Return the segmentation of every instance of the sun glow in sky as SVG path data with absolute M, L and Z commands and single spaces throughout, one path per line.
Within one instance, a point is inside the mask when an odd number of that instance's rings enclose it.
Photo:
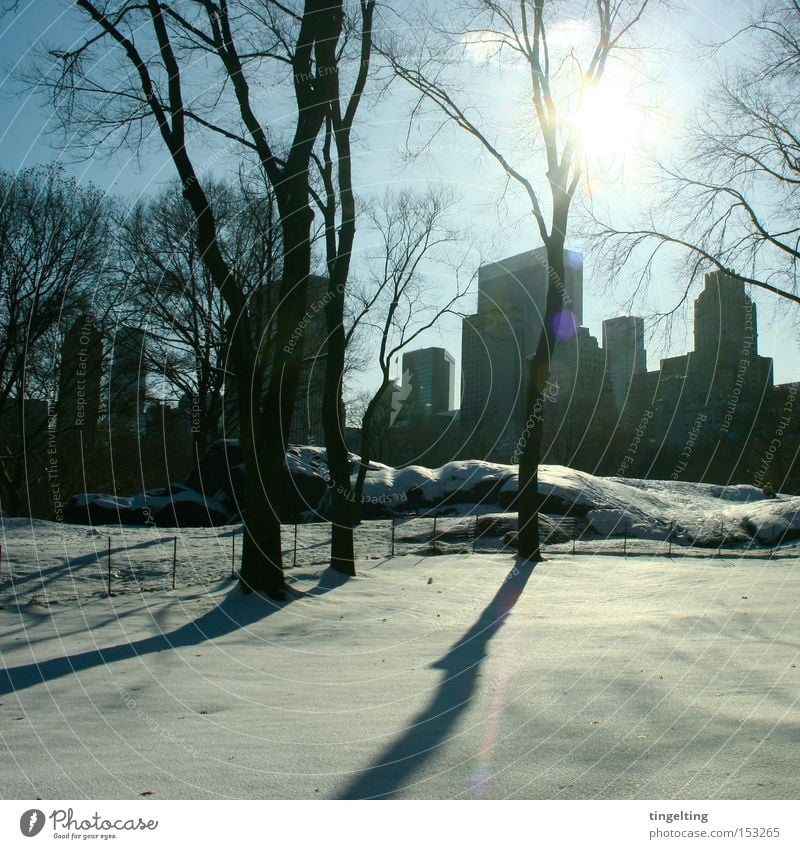
M 647 116 L 643 110 L 632 103 L 625 85 L 608 79 L 584 93 L 583 103 L 568 120 L 576 125 L 581 135 L 584 153 L 588 158 L 614 157 L 632 152 L 648 135 Z
M 547 38 L 552 74 L 551 89 L 559 115 L 559 124 L 565 133 L 574 128 L 580 131 L 583 156 L 590 167 L 619 165 L 640 152 L 646 144 L 657 138 L 664 139 L 664 128 L 653 105 L 641 101 L 645 72 L 630 55 L 623 63 L 609 65 L 600 80 L 589 88 L 582 81 L 583 72 L 595 48 L 597 35 L 587 21 L 565 19 L 550 27 Z M 504 37 L 495 33 L 474 32 L 463 42 L 468 59 L 490 72 L 481 80 L 485 91 L 491 91 L 493 100 L 510 99 L 517 102 L 508 111 L 518 125 L 521 119 L 530 130 L 530 117 L 521 105 L 530 104 L 531 92 L 530 68 L 515 50 L 499 46 Z

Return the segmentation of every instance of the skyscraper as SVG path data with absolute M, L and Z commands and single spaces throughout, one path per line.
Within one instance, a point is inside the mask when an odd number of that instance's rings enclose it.
M 641 317 L 629 316 L 620 316 L 603 321 L 602 330 L 602 345 L 606 355 L 608 373 L 615 411 L 618 415 L 626 406 L 634 375 L 647 372 L 646 354 L 644 343 L 644 322 Z
M 626 424 L 647 419 L 647 441 L 640 441 L 636 458 L 625 474 L 728 480 L 748 477 L 743 471 L 752 458 L 752 452 L 742 450 L 757 430 L 756 423 L 772 393 L 772 359 L 758 355 L 756 306 L 747 294 L 742 279 L 720 272 L 705 275 L 704 288 L 695 302 L 694 352 L 662 359 L 658 371 L 634 375 Z
M 575 335 L 560 341 L 552 356 L 548 389 L 545 395 L 547 403 L 543 415 L 543 437 L 542 460 L 546 463 L 554 463 L 595 472 L 606 444 L 612 418 L 606 354 L 587 327 L 579 326 Z
M 94 439 L 100 411 L 103 346 L 101 333 L 92 314 L 83 314 L 71 325 L 65 336 L 61 354 L 58 410 L 59 430 L 65 433 L 81 434 L 85 442 Z
M 403 355 L 402 366 L 404 388 L 408 389 L 406 405 L 410 414 L 436 414 L 451 411 L 455 405 L 455 360 L 444 348 L 430 347 L 407 352 Z
M 143 415 L 146 396 L 146 381 L 148 369 L 146 358 L 146 333 L 143 329 L 125 326 L 119 326 L 116 331 L 111 342 L 111 362 L 108 386 L 110 425 L 113 430 L 123 429 L 140 432 L 144 427 Z
M 308 284 L 307 309 L 303 319 L 303 357 L 300 370 L 297 393 L 289 437 L 289 441 L 295 444 L 325 445 L 325 438 L 323 424 L 323 397 L 328 346 L 327 341 L 328 336 L 325 309 L 328 298 L 328 277 L 310 275 Z
M 508 461 L 524 427 L 524 379 L 526 361 L 534 354 L 541 332 L 549 279 L 546 249 L 542 247 L 483 266 L 479 269 L 479 285 L 477 313 L 464 319 L 462 326 L 462 354 L 463 394 L 461 408 L 462 437 L 474 455 Z M 583 279 L 583 263 L 581 254 L 565 250 L 564 315 L 561 323 L 567 335 L 573 335 L 582 321 Z
M 79 487 L 97 468 L 89 468 L 94 465 L 101 401 L 101 385 L 103 366 L 103 345 L 102 334 L 93 315 L 84 313 L 71 325 L 65 335 L 61 353 L 57 413 L 57 435 L 59 483 L 65 487 L 65 496 L 72 488 Z

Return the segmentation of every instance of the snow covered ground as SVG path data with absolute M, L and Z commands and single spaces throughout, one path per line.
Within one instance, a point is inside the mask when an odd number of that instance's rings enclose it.
M 0 795 L 6 798 L 191 798 L 343 798 L 377 796 L 428 798 L 797 798 L 800 793 L 800 740 L 797 721 L 800 696 L 800 560 L 583 556 L 558 555 L 532 569 L 506 554 L 383 557 L 382 550 L 359 562 L 359 578 L 344 581 L 321 566 L 301 565 L 290 574 L 301 595 L 278 607 L 259 596 L 242 596 L 225 574 L 229 539 L 220 528 L 181 533 L 180 541 L 199 563 L 218 563 L 206 586 L 0 610 Z
M 184 529 L 124 526 L 92 527 L 26 519 L 4 519 L 0 539 L 0 605 L 56 604 L 108 594 L 109 572 L 113 594 L 139 593 L 172 588 L 174 558 L 176 589 L 207 586 L 232 575 L 238 567 L 242 546 L 242 525 Z M 486 505 L 461 504 L 460 516 L 434 518 L 430 516 L 410 517 L 397 522 L 394 529 L 394 554 L 436 555 L 450 553 L 513 552 L 517 514 L 492 512 Z M 627 541 L 612 534 L 622 534 L 624 525 L 616 513 L 610 510 L 601 513 L 608 518 L 610 537 L 601 536 L 590 524 L 554 517 L 542 522 L 542 536 L 548 554 L 620 554 L 649 557 L 670 552 L 676 557 L 709 557 L 709 541 L 716 545 L 719 535 L 699 539 L 707 547 L 690 547 L 676 530 L 671 548 L 658 528 L 646 527 L 629 520 Z M 283 526 L 284 561 L 290 581 L 296 568 L 322 565 L 329 560 L 330 524 L 308 523 L 295 526 Z M 392 553 L 392 522 L 386 519 L 363 522 L 355 532 L 356 556 L 363 560 L 383 559 Z M 732 522 L 725 528 L 725 545 L 719 553 L 731 557 L 763 557 L 770 553 Z M 747 521 L 762 507 L 768 518 L 763 525 L 774 535 L 797 517 L 777 518 L 776 507 L 784 502 L 762 501 L 739 504 Z M 794 541 L 777 546 L 772 553 L 777 558 L 800 556 L 800 542 Z M 697 528 L 706 520 L 698 509 L 691 512 Z M 575 545 L 569 540 L 575 532 L 581 536 Z
M 327 570 L 329 525 L 298 525 L 283 529 L 287 576 L 295 591 L 285 606 L 240 594 L 230 574 L 241 550 L 241 526 L 180 529 L 118 526 L 88 527 L 18 519 L 0 519 L 0 797 L 14 798 L 130 798 L 147 793 L 159 798 L 344 798 L 380 796 L 426 798 L 797 798 L 800 788 L 800 542 L 800 498 L 765 499 L 756 488 L 599 478 L 560 467 L 543 468 L 541 489 L 586 514 L 574 556 L 571 542 L 550 542 L 547 561 L 533 569 L 516 561 L 507 542 L 516 518 L 493 503 L 464 503 L 464 492 L 483 485 L 512 494 L 517 484 L 510 468 L 468 462 L 436 470 L 375 468 L 366 495 L 379 499 L 418 487 L 423 491 L 422 514 L 396 526 L 394 559 L 390 521 L 365 521 L 356 534 L 359 577 L 348 581 Z M 671 526 L 676 557 L 663 556 Z M 787 537 L 771 559 L 766 548 Z M 110 547 L 113 596 L 107 593 Z M 623 530 L 628 557 L 619 557 Z M 170 590 L 175 557 L 177 590 Z

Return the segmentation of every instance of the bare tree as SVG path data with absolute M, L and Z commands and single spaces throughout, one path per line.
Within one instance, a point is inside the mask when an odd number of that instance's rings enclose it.
M 343 52 L 337 56 L 335 43 L 328 44 L 330 98 L 321 153 L 316 159 L 324 193 L 317 201 L 323 216 L 328 284 L 325 303 L 327 333 L 322 415 L 328 465 L 333 485 L 331 492 L 331 517 L 332 523 L 331 566 L 345 575 L 355 575 L 352 515 L 346 494 L 350 487 L 350 464 L 345 432 L 343 386 L 347 357 L 347 339 L 345 326 L 347 289 L 356 230 L 356 199 L 353 184 L 352 139 L 353 127 L 366 85 L 372 51 L 375 0 L 358 0 L 358 16 L 344 20 L 344 10 L 339 8 L 345 32 L 357 34 L 355 77 L 346 94 L 342 90 L 347 83 L 339 71 L 345 64 Z
M 649 0 L 597 0 L 592 4 L 533 0 L 474 0 L 448 10 L 436 21 L 420 21 L 412 30 L 422 44 L 403 45 L 391 40 L 381 48 L 397 75 L 419 94 L 420 104 L 430 105 L 473 139 L 512 185 L 523 191 L 530 206 L 535 230 L 547 250 L 548 286 L 542 331 L 534 355 L 528 360 L 524 390 L 529 434 L 523 441 L 519 467 L 519 554 L 527 559 L 541 559 L 538 528 L 538 467 L 541 457 L 543 396 L 556 340 L 556 318 L 565 307 L 565 249 L 571 205 L 583 174 L 581 126 L 569 120 L 570 112 L 580 112 L 588 97 L 602 82 L 610 55 L 624 48 L 626 40 L 647 9 Z M 526 101 L 520 103 L 521 132 L 496 130 L 475 106 L 463 62 L 470 50 L 480 50 L 524 73 Z M 590 34 L 585 47 L 559 44 L 555 34 L 559 25 L 577 20 L 585 21 Z
M 361 451 L 355 486 L 346 488 L 343 494 L 352 509 L 355 521 L 360 521 L 366 475 L 384 422 L 387 394 L 392 390 L 391 363 L 422 334 L 440 322 L 466 293 L 467 287 L 461 280 L 461 261 L 453 259 L 449 251 L 463 236 L 448 220 L 458 198 L 452 190 L 437 185 L 423 192 L 409 189 L 387 191 L 369 207 L 365 216 L 378 242 L 370 257 L 367 279 L 352 291 L 353 319 L 348 332 L 348 341 L 360 332 L 367 336 L 377 348 L 376 360 L 380 371 L 380 382 L 367 401 L 361 417 Z M 431 267 L 436 267 L 453 276 L 453 291 L 443 298 L 437 297 L 442 287 L 431 285 Z
M 159 375 L 163 386 L 161 392 L 190 402 L 195 462 L 212 441 L 220 437 L 224 389 L 233 385 L 235 375 L 230 357 L 230 313 L 197 248 L 196 218 L 182 197 L 179 186 L 173 183 L 152 199 L 140 202 L 121 215 L 119 239 L 121 291 L 114 309 L 124 323 L 144 326 L 149 342 L 146 352 L 148 371 Z M 207 190 L 217 215 L 221 251 L 241 282 L 246 297 L 260 300 L 258 309 L 252 311 L 258 322 L 254 330 L 254 346 L 268 327 L 280 275 L 277 215 L 269 186 L 254 188 L 240 178 L 239 184 L 209 181 Z
M 0 465 L 0 482 L 3 487 L 3 510 L 14 513 L 30 506 L 30 495 L 39 482 L 48 446 L 48 431 L 54 436 L 63 423 L 58 423 L 60 349 L 65 329 L 91 301 L 94 288 L 101 285 L 110 242 L 108 203 L 101 192 L 68 179 L 57 166 L 23 170 L 15 175 L 0 171 L 0 414 L 6 435 L 14 433 L 13 445 L 4 445 Z M 54 488 L 63 475 L 54 458 L 51 480 Z M 35 404 L 46 407 L 44 414 L 31 414 Z
M 800 81 L 800 5 L 794 0 L 771 0 L 754 10 L 750 22 L 731 39 L 737 50 L 737 68 L 720 72 L 689 127 L 676 160 L 654 162 L 654 183 L 657 200 L 641 220 L 624 229 L 604 222 L 594 236 L 600 252 L 611 268 L 638 266 L 637 290 L 647 283 L 662 249 L 672 246 L 684 257 L 689 270 L 686 294 L 699 273 L 710 265 L 777 296 L 799 304 L 798 265 L 800 258 L 800 108 L 795 92 Z
M 78 44 L 53 53 L 61 65 L 58 75 L 39 74 L 33 82 L 52 85 L 59 114 L 81 132 L 87 145 L 127 143 L 138 149 L 154 132 L 167 150 L 196 223 L 197 245 L 209 274 L 230 312 L 232 362 L 235 368 L 242 449 L 245 462 L 245 534 L 240 575 L 243 590 L 263 589 L 273 598 L 285 597 L 279 513 L 285 457 L 302 359 L 302 327 L 310 271 L 313 213 L 309 198 L 309 162 L 316 139 L 328 112 L 342 29 L 342 1 L 310 0 L 282 3 L 233 0 L 95 2 L 76 0 L 75 6 L 87 23 L 87 33 Z M 254 342 L 258 299 L 252 298 L 221 248 L 218 216 L 194 144 L 211 139 L 230 160 L 251 156 L 274 192 L 280 217 L 282 274 L 270 331 Z M 266 119 L 272 101 L 256 88 L 266 82 L 290 100 L 292 118 L 279 126 Z

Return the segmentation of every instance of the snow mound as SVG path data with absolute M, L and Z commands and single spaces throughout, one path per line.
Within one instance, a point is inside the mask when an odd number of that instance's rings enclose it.
M 539 488 L 544 514 L 569 515 L 584 521 L 586 534 L 600 536 L 627 536 L 650 540 L 665 540 L 711 546 L 752 542 L 767 545 L 800 537 L 800 496 L 766 497 L 761 489 L 747 485 L 721 485 L 680 481 L 664 481 L 603 477 L 557 465 L 543 465 L 539 471 Z M 365 499 L 401 510 L 415 509 L 420 512 L 485 513 L 500 507 L 512 511 L 518 490 L 518 467 L 477 460 L 453 461 L 438 469 L 412 466 L 397 469 L 377 462 L 370 463 L 364 490 Z M 315 475 L 325 480 L 328 474 L 324 449 L 311 446 L 293 446 L 287 455 L 287 464 L 292 475 Z M 356 476 L 358 457 L 351 454 L 351 472 Z

